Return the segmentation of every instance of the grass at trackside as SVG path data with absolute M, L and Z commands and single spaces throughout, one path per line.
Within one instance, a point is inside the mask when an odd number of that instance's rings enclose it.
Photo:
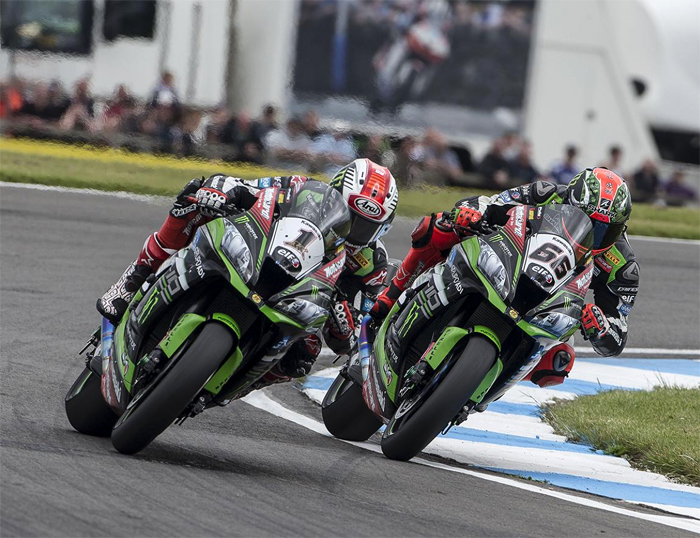
M 0 180 L 116 191 L 120 190 L 146 194 L 171 195 L 177 194 L 189 179 L 217 172 L 225 173 L 246 179 L 286 174 L 280 171 L 258 166 L 199 160 L 136 154 L 110 149 L 99 149 L 52 143 L 0 138 Z M 700 239 L 700 211 L 695 208 L 665 208 L 638 204 L 634 206 L 629 228 L 630 234 L 691 239 Z M 458 199 L 473 194 L 491 194 L 486 191 L 452 188 L 427 188 L 419 190 L 401 190 L 398 214 L 414 217 L 451 208 Z
M 544 407 L 544 419 L 552 425 L 555 431 L 576 442 L 583 442 L 612 455 L 625 457 L 636 467 L 657 472 L 684 483 L 700 486 L 700 388 L 690 389 L 668 386 L 660 386 L 651 391 L 635 391 L 615 390 L 565 401 L 559 400 Z

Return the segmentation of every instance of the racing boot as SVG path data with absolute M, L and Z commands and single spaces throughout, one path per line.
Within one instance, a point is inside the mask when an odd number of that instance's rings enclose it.
M 138 265 L 133 261 L 127 268 L 123 274 L 97 302 L 96 307 L 100 314 L 115 325 L 121 320 L 135 294 L 152 272 L 152 267 L 145 265 Z

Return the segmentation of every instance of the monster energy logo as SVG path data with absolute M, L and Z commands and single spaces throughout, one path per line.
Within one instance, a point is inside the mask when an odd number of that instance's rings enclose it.
M 160 297 L 159 292 L 158 294 L 156 289 L 153 292 L 144 306 L 141 314 L 139 317 L 139 323 L 143 323 L 144 320 L 148 318 L 153 309 L 155 305 L 158 301 Z
M 565 309 L 569 309 L 571 306 L 571 301 L 570 297 L 566 296 L 564 298 L 564 305 Z
M 318 286 L 312 284 L 311 288 L 311 292 L 312 296 L 314 296 L 318 295 L 319 291 L 319 290 Z
M 413 323 L 417 319 L 419 312 L 420 308 L 416 302 L 414 302 L 411 307 L 407 316 L 399 332 L 401 337 L 405 337 L 407 333 L 410 329 Z
M 494 242 L 501 241 L 504 239 L 502 234 L 498 234 L 489 239 L 489 242 Z

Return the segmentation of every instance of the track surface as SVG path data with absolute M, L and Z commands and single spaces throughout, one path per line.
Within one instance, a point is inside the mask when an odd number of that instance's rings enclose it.
M 71 430 L 63 411 L 63 396 L 82 366 L 75 353 L 97 322 L 93 302 L 132 259 L 147 234 L 159 224 L 168 206 L 161 200 L 152 204 L 103 196 L 2 188 L 0 203 L 2 388 L 0 533 L 4 536 L 231 535 L 256 536 L 303 535 L 397 535 L 554 536 L 680 536 L 688 533 L 660 525 L 573 504 L 471 477 L 411 464 L 403 464 L 317 434 L 240 402 L 209 412 L 179 428 L 171 428 L 138 457 L 117 455 L 109 441 L 82 436 Z M 633 314 L 630 346 L 698 348 L 698 245 L 642 242 L 635 244 L 642 267 L 642 293 Z M 291 387 L 282 385 L 269 393 L 288 407 L 318 418 L 318 410 Z M 409 222 L 398 222 L 388 240 L 391 256 L 400 257 L 408 247 Z

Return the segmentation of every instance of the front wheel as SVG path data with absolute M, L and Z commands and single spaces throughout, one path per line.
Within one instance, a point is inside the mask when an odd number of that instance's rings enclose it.
M 457 415 L 477 388 L 494 364 L 497 352 L 492 342 L 485 337 L 475 334 L 470 337 L 465 349 L 449 371 L 447 371 L 432 392 L 427 392 L 415 399 L 410 398 L 402 403 L 385 430 L 381 442 L 382 451 L 387 458 L 407 462 L 429 444 Z
M 83 434 L 101 437 L 109 437 L 114 425 L 118 421 L 118 416 L 105 401 L 101 392 L 101 378 L 86 367 L 81 373 L 71 387 L 65 397 L 65 409 L 68 420 L 75 430 Z
M 322 417 L 325 425 L 329 432 L 337 438 L 352 441 L 365 441 L 381 427 L 382 423 L 366 405 L 363 398 L 361 388 L 353 381 L 339 374 L 335 379 L 329 390 L 326 394 L 322 403 Z
M 112 432 L 112 443 L 119 452 L 126 454 L 134 454 L 147 446 L 173 422 L 196 396 L 230 353 L 234 343 L 233 337 L 228 329 L 219 323 L 207 323 L 194 341 L 165 375 L 157 383 L 153 390 L 140 401 L 137 396 L 117 422 Z

